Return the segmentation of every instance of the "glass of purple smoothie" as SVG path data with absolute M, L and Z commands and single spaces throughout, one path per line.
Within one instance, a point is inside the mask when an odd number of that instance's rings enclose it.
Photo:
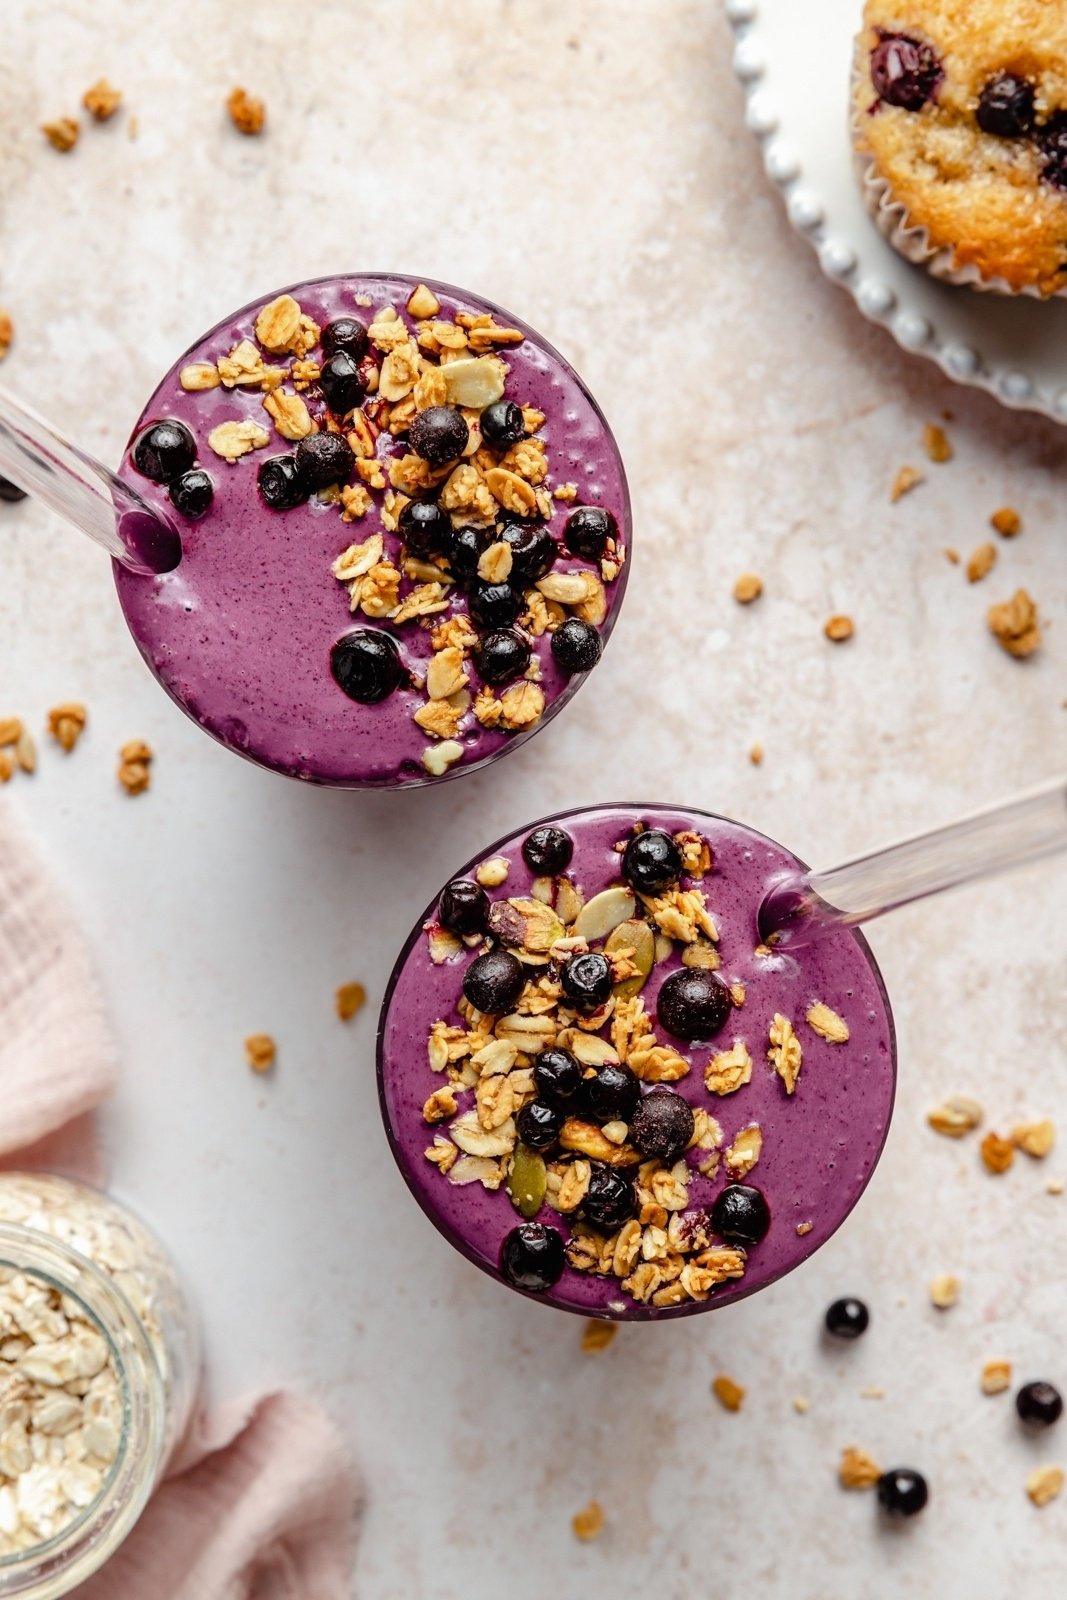
M 889 1129 L 896 1079 L 895 1031 L 881 975 L 861 934 L 837 927 L 795 953 L 761 945 L 756 919 L 769 887 L 804 868 L 786 849 L 745 826 L 714 815 L 667 806 L 607 805 L 565 814 L 500 841 L 449 882 L 413 931 L 395 967 L 383 1007 L 378 1036 L 379 1091 L 387 1133 L 402 1175 L 431 1221 L 470 1261 L 517 1290 L 581 1315 L 634 1320 L 688 1315 L 763 1289 L 804 1261 L 844 1222 L 870 1179 Z
M 603 415 L 572 367 L 528 325 L 460 290 L 395 274 L 321 278 L 254 302 L 214 328 L 176 363 L 145 406 L 119 469 L 121 479 L 181 531 L 182 559 L 171 571 L 147 575 L 115 563 L 115 579 L 126 620 L 148 666 L 178 705 L 223 744 L 267 768 L 320 784 L 344 787 L 416 785 L 476 769 L 527 738 L 561 709 L 599 658 L 625 590 L 630 534 L 629 499 L 622 463 Z

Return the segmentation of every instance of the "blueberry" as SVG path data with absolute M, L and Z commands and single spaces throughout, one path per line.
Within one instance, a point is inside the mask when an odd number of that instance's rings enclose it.
M 556 1229 L 540 1223 L 527 1222 L 517 1226 L 506 1236 L 501 1249 L 500 1266 L 501 1274 L 507 1282 L 517 1288 L 536 1293 L 545 1292 L 557 1283 L 565 1267 L 563 1236 Z
M 943 78 L 943 72 L 939 58 L 930 45 L 904 34 L 885 34 L 871 54 L 871 75 L 876 92 L 883 101 L 911 112 L 918 112 L 934 98 Z
M 487 925 L 489 910 L 489 899 L 484 889 L 472 879 L 455 879 L 447 885 L 440 898 L 438 912 L 440 921 L 443 927 L 461 936 L 483 933 Z
M 203 516 L 211 505 L 214 494 L 214 484 L 209 474 L 201 469 L 194 468 L 184 473 L 169 484 L 168 491 L 171 502 L 179 513 L 190 519 L 197 519 Z
M 493 630 L 509 627 L 517 618 L 522 608 L 522 600 L 518 593 L 507 584 L 483 584 L 474 590 L 470 597 L 469 608 L 472 620 L 478 628 Z
M 1016 139 L 1032 133 L 1036 120 L 1034 85 L 1024 78 L 1010 73 L 1004 73 L 990 80 L 982 90 L 977 111 L 977 122 L 984 132 L 1003 139 Z
M 825 1315 L 825 1326 L 828 1333 L 834 1337 L 845 1340 L 855 1340 L 865 1332 L 869 1323 L 869 1312 L 864 1302 L 854 1297 L 844 1297 L 833 1302 L 828 1308 Z
M 336 416 L 341 417 L 352 411 L 361 403 L 366 391 L 366 386 L 357 361 L 342 348 L 327 358 L 323 363 L 319 380 L 323 395 L 329 408 Z
M 290 453 L 267 458 L 260 464 L 257 474 L 257 481 L 261 497 L 271 509 L 282 510 L 290 509 L 305 502 L 309 498 L 310 487 L 299 470 L 295 456 Z
M 589 1185 L 582 1202 L 582 1214 L 591 1224 L 608 1232 L 614 1232 L 633 1216 L 636 1210 L 636 1198 L 632 1180 L 619 1170 L 603 1162 L 592 1161 Z
M 490 541 L 486 531 L 469 526 L 453 530 L 448 542 L 447 552 L 450 565 L 456 578 L 463 584 L 474 584 L 478 582 L 478 564 Z
M 508 951 L 494 950 L 476 958 L 467 969 L 463 981 L 463 995 L 475 1009 L 486 1014 L 498 1016 L 510 1012 L 521 996 L 525 983 L 525 970 L 517 958 Z
M 1056 1422 L 1063 1412 L 1063 1398 L 1052 1384 L 1039 1380 L 1027 1383 L 1018 1390 L 1015 1402 L 1018 1415 L 1024 1422 L 1037 1427 L 1046 1427 Z
M 617 538 L 617 524 L 613 515 L 605 509 L 597 506 L 584 506 L 575 510 L 568 519 L 564 534 L 565 543 L 573 553 L 590 561 L 599 562 L 606 553 L 609 542 Z
M 1060 113 L 1049 120 L 1039 131 L 1038 144 L 1044 161 L 1043 176 L 1047 182 L 1057 189 L 1067 191 L 1067 113 Z
M 526 436 L 526 430 L 522 410 L 516 403 L 502 400 L 488 406 L 481 412 L 480 425 L 483 439 L 491 446 L 503 449 L 518 442 Z
M 512 558 L 511 581 L 516 584 L 530 584 L 545 576 L 559 555 L 559 546 L 544 525 L 513 521 L 505 524 L 498 535 L 511 549 Z
M 391 636 L 379 630 L 361 628 L 346 634 L 335 643 L 331 651 L 331 670 L 335 680 L 346 695 L 362 704 L 377 704 L 394 692 L 406 675 L 396 644 Z
M 26 498 L 26 492 L 6 478 L 0 477 L 0 502 L 15 503 Z
M 526 639 L 514 629 L 499 629 L 485 636 L 475 648 L 474 657 L 478 671 L 484 682 L 495 685 L 510 681 L 525 671 L 530 662 L 531 652 L 530 646 Z
M 516 1126 L 519 1138 L 528 1148 L 540 1152 L 548 1150 L 557 1144 L 564 1120 L 564 1114 L 561 1109 L 545 1101 L 535 1099 L 523 1107 L 516 1119 Z
M 560 668 L 569 676 L 587 673 L 598 663 L 602 652 L 602 641 L 595 627 L 577 618 L 571 617 L 551 635 L 551 648 L 553 657 Z
M 558 1047 L 552 1047 L 538 1054 L 534 1061 L 534 1080 L 538 1096 L 549 1103 L 569 1100 L 577 1091 L 582 1081 L 582 1071 L 576 1059 L 567 1051 Z
M 330 432 L 320 432 L 301 439 L 294 450 L 298 472 L 313 491 L 347 481 L 353 469 L 355 457 L 351 447 L 342 435 Z
M 681 968 L 666 979 L 660 990 L 657 1003 L 657 1017 L 664 1029 L 676 1038 L 687 1042 L 710 1040 L 722 1029 L 733 1008 L 729 988 L 717 974 L 704 968 Z
M 640 1100 L 640 1083 L 632 1069 L 621 1063 L 607 1063 L 597 1070 L 594 1077 L 581 1080 L 581 1107 L 602 1123 L 613 1121 L 629 1122 Z
M 663 829 L 653 828 L 634 834 L 627 843 L 622 859 L 622 874 L 626 882 L 639 893 L 656 895 L 672 887 L 681 876 L 683 865 L 681 851 L 671 835 Z
M 754 1189 L 748 1183 L 729 1183 L 715 1197 L 715 1203 L 711 1209 L 711 1224 L 717 1234 L 729 1244 L 751 1245 L 758 1244 L 771 1224 L 771 1212 L 761 1189 Z
M 133 448 L 133 462 L 138 471 L 155 482 L 166 483 L 179 476 L 193 466 L 196 456 L 196 444 L 192 433 L 183 423 L 170 419 L 165 419 L 148 426 L 139 434 Z
M 412 501 L 405 506 L 398 519 L 399 531 L 408 553 L 417 558 L 423 559 L 431 556 L 447 554 L 453 531 L 450 516 L 434 501 Z
M 459 410 L 451 406 L 435 406 L 418 413 L 412 422 L 408 433 L 412 449 L 433 467 L 443 466 L 461 456 L 469 441 L 469 431 L 467 423 Z
M 877 1495 L 879 1504 L 885 1513 L 896 1518 L 905 1518 L 917 1514 L 926 1506 L 928 1499 L 928 1486 L 923 1476 L 913 1469 L 898 1467 L 883 1473 L 877 1482 Z
M 613 987 L 612 965 L 604 955 L 594 952 L 572 955 L 562 969 L 560 979 L 564 997 L 582 1014 L 590 1014 L 596 1011 L 610 999 Z
M 677 1092 L 665 1087 L 656 1087 L 640 1100 L 629 1122 L 629 1140 L 643 1157 L 657 1158 L 669 1164 L 674 1162 L 685 1150 L 693 1137 L 695 1124 L 692 1110 L 687 1101 Z
M 359 362 L 367 352 L 368 344 L 368 336 L 367 329 L 363 323 L 354 317 L 344 316 L 331 321 L 322 328 L 321 341 L 324 356 L 331 357 L 339 352 L 344 352 L 355 362 Z
M 523 858 L 530 870 L 539 875 L 557 876 L 565 872 L 573 857 L 574 842 L 571 836 L 561 828 L 551 825 L 542 825 L 531 832 L 524 841 L 522 847 Z

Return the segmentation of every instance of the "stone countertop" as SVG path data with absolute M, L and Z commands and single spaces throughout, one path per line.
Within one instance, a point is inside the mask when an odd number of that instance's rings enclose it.
M 1052 775 L 1064 765 L 1067 611 L 1064 433 L 948 383 L 865 323 L 789 230 L 742 123 L 725 22 L 695 0 L 473 1 L 220 7 L 211 0 L 6 0 L 0 84 L 0 298 L 17 323 L 3 381 L 108 460 L 173 355 L 232 306 L 302 276 L 360 267 L 405 269 L 467 284 L 538 324 L 582 370 L 617 431 L 636 499 L 635 571 L 622 621 L 598 674 L 556 724 L 489 774 L 397 799 L 311 792 L 250 768 L 206 740 L 160 694 L 129 644 L 104 560 L 33 504 L 3 511 L 3 707 L 38 727 L 55 701 L 84 699 L 91 727 L 72 757 L 42 749 L 39 772 L 6 792 L 83 918 L 122 1042 L 126 1077 L 105 1122 L 117 1189 L 156 1224 L 181 1258 L 203 1312 L 217 1393 L 297 1378 L 330 1406 L 372 1482 L 356 1592 L 534 1600 L 550 1584 L 662 1595 L 753 1590 L 785 1600 L 992 1595 L 1045 1592 L 1061 1571 L 1066 1499 L 1038 1513 L 1022 1487 L 1032 1464 L 1067 1460 L 1067 1434 L 1023 1440 L 1006 1397 L 982 1397 L 978 1371 L 993 1356 L 1067 1385 L 1062 1343 L 1066 1200 L 1044 1192 L 1063 1156 L 988 1177 L 973 1139 L 953 1145 L 928 1131 L 923 1113 L 950 1092 L 971 1093 L 1000 1129 L 1028 1115 L 1065 1119 L 1063 867 L 1051 865 L 898 914 L 871 934 L 895 1004 L 902 1055 L 898 1112 L 882 1166 L 849 1224 L 807 1267 L 756 1300 L 669 1327 L 627 1328 L 603 1356 L 579 1355 L 580 1323 L 504 1293 L 449 1250 L 410 1203 L 380 1135 L 373 1072 L 375 1009 L 410 921 L 450 869 L 506 829 L 554 808 L 615 798 L 679 800 L 741 817 L 823 863 Z M 841 1493 L 834 1470 L 847 1443 L 927 1472 L 933 1502 L 917 1525 L 886 1532 L 869 1497 Z M 58 156 L 37 132 L 103 72 L 124 90 L 138 136 L 121 115 Z M 1045 648 L 1027 664 L 1009 659 L 985 631 L 985 610 L 1026 585 L 1048 624 Z M 974 587 L 943 549 L 973 550 L 1000 504 L 1017 506 L 1026 527 Z M 944 413 L 956 458 L 895 507 L 888 486 Z M 844 1291 L 869 1300 L 873 1327 L 857 1347 L 829 1350 L 818 1337 L 824 1305 Z M 118 744 L 136 735 L 158 751 L 150 794 L 130 802 L 113 780 Z M 261 140 L 236 135 L 221 106 L 235 82 L 265 97 L 270 122 Z M 280 1062 L 269 1082 L 247 1072 L 241 1040 L 256 1030 L 276 1035 Z M 371 1000 L 348 1030 L 332 1016 L 334 986 L 358 977 Z M 575 1542 L 569 1518 L 595 1496 L 608 1520 L 597 1544 Z M 927 1303 L 927 1281 L 945 1271 L 962 1277 L 960 1304 L 940 1315 Z M 708 1387 L 721 1370 L 748 1387 L 740 1416 L 721 1411 Z M 743 570 L 763 575 L 765 597 L 741 609 L 730 590 Z M 854 617 L 855 639 L 835 648 L 821 634 L 831 612 Z

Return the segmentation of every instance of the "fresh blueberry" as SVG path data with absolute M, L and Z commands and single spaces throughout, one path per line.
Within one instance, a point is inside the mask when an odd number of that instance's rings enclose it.
M 596 1011 L 610 999 L 613 987 L 613 977 L 611 964 L 605 956 L 596 952 L 587 952 L 571 956 L 562 969 L 560 979 L 564 997 L 581 1013 L 590 1014 Z
M 877 1482 L 877 1494 L 879 1505 L 886 1514 L 895 1518 L 908 1518 L 922 1511 L 928 1500 L 928 1486 L 923 1476 L 913 1469 L 897 1467 L 883 1473 Z
M 432 556 L 448 554 L 453 532 L 451 517 L 433 501 L 413 501 L 405 506 L 398 519 L 399 531 L 408 553 L 417 558 L 423 559 Z
M 395 641 L 387 634 L 379 630 L 364 628 L 349 632 L 336 642 L 331 651 L 331 670 L 335 680 L 346 695 L 362 704 L 377 704 L 394 692 L 403 680 L 405 673 Z
M 904 34 L 885 34 L 871 54 L 871 76 L 876 92 L 883 101 L 910 112 L 918 112 L 935 97 L 943 78 L 943 70 L 938 56 L 929 44 Z
M 354 317 L 344 316 L 334 320 L 323 327 L 321 335 L 321 342 L 324 355 L 328 358 L 339 352 L 344 352 L 355 362 L 359 362 L 367 352 L 368 344 L 368 336 L 367 329 L 363 323 Z
M 308 500 L 310 487 L 298 468 L 295 456 L 290 453 L 267 458 L 260 464 L 257 474 L 257 481 L 261 497 L 271 509 L 280 510 L 290 509 Z
M 463 995 L 475 1009 L 488 1015 L 498 1016 L 510 1012 L 521 996 L 525 985 L 525 970 L 515 955 L 503 950 L 493 950 L 475 959 L 466 970 L 463 981 Z
M 489 536 L 485 531 L 471 526 L 465 526 L 453 531 L 448 541 L 447 552 L 450 565 L 457 580 L 466 585 L 478 583 L 478 564 L 490 541 Z
M 1050 119 L 1040 130 L 1038 136 L 1038 145 L 1043 158 L 1043 176 L 1048 183 L 1059 190 L 1067 191 L 1067 113 L 1060 113 Z
M 489 899 L 484 889 L 472 879 L 455 879 L 447 885 L 440 898 L 438 912 L 441 925 L 448 930 L 461 936 L 483 933 L 487 925 L 489 910 Z
M 457 408 L 450 406 L 435 406 L 418 413 L 412 422 L 408 433 L 412 449 L 431 466 L 438 467 L 443 466 L 461 456 L 469 441 L 469 430 L 465 419 Z
M 338 417 L 345 416 L 360 404 L 366 392 L 365 382 L 357 361 L 342 348 L 323 361 L 319 382 L 328 407 Z
M 560 669 L 569 676 L 587 673 L 596 665 L 600 658 L 603 647 L 601 637 L 594 626 L 572 616 L 552 634 L 551 643 L 552 655 Z
M 717 1195 L 712 1208 L 712 1224 L 716 1233 L 728 1244 L 752 1247 L 763 1239 L 770 1226 L 770 1211 L 764 1195 L 759 1189 L 745 1184 L 730 1184 Z
M 197 519 L 203 516 L 211 505 L 214 494 L 214 484 L 208 472 L 195 468 L 184 473 L 169 484 L 168 491 L 171 502 L 179 513 L 190 519 Z
M 521 596 L 507 584 L 483 584 L 472 592 L 469 602 L 470 617 L 479 629 L 493 630 L 509 627 L 517 618 L 522 608 Z
M 710 1040 L 721 1030 L 732 1011 L 732 1002 L 728 986 L 717 974 L 704 968 L 683 968 L 669 975 L 662 985 L 657 1002 L 657 1017 L 664 1029 L 674 1037 L 687 1042 Z
M 517 1226 L 506 1236 L 501 1249 L 500 1267 L 503 1278 L 513 1286 L 531 1292 L 542 1293 L 554 1286 L 562 1275 L 565 1265 L 563 1237 L 555 1228 L 537 1222 L 527 1222 Z
M 564 1123 L 564 1113 L 560 1108 L 545 1101 L 535 1099 L 524 1106 L 516 1118 L 516 1126 L 519 1138 L 528 1148 L 540 1152 L 548 1150 L 557 1144 Z
M 854 1297 L 844 1297 L 833 1302 L 828 1308 L 825 1315 L 825 1325 L 828 1333 L 834 1337 L 845 1340 L 855 1340 L 865 1332 L 869 1323 L 869 1312 L 864 1302 Z
M 677 1091 L 661 1086 L 652 1090 L 640 1100 L 629 1122 L 629 1140 L 644 1158 L 657 1158 L 669 1164 L 674 1162 L 684 1151 L 692 1140 L 695 1126 L 693 1112 L 687 1101 Z
M 26 492 L 6 478 L 0 477 L 0 502 L 15 503 L 26 498 Z
M 1033 84 L 1026 79 L 1011 73 L 1004 73 L 990 80 L 982 90 L 977 110 L 977 122 L 984 132 L 1003 139 L 1014 139 L 1026 136 L 1033 131 L 1036 122 L 1035 91 Z
M 578 1089 L 582 1081 L 582 1071 L 575 1057 L 562 1048 L 552 1047 L 536 1055 L 533 1068 L 535 1085 L 539 1098 L 553 1104 L 571 1099 Z
M 1018 1390 L 1015 1402 L 1018 1415 L 1025 1423 L 1038 1427 L 1048 1427 L 1059 1419 L 1063 1410 L 1063 1400 L 1057 1389 L 1046 1381 L 1037 1380 L 1027 1383 Z
M 584 506 L 576 509 L 568 519 L 564 534 L 565 543 L 574 554 L 594 562 L 600 561 L 607 552 L 609 542 L 617 538 L 617 523 L 612 513 L 599 506 Z
M 640 1098 L 640 1083 L 632 1069 L 623 1063 L 606 1063 L 598 1069 L 593 1077 L 582 1080 L 580 1094 L 582 1109 L 587 1111 L 599 1122 L 621 1121 L 629 1123 Z
M 516 403 L 502 400 L 488 406 L 481 412 L 480 425 L 483 439 L 492 447 L 504 449 L 526 437 L 526 430 L 522 410 Z
M 499 629 L 481 639 L 474 652 L 475 663 L 479 673 L 484 682 L 495 685 L 506 683 L 522 674 L 529 664 L 531 655 L 530 645 L 525 638 L 514 629 Z
M 351 447 L 342 435 L 326 431 L 313 434 L 299 441 L 295 449 L 295 457 L 299 473 L 313 491 L 346 482 L 352 472 L 355 458 Z
M 196 456 L 196 444 L 192 433 L 186 425 L 173 419 L 165 419 L 148 426 L 139 434 L 133 448 L 133 462 L 138 471 L 155 482 L 166 483 L 179 476 L 193 466 Z
M 653 895 L 659 894 L 675 885 L 682 873 L 683 865 L 681 851 L 671 835 L 663 829 L 653 828 L 634 834 L 627 843 L 622 858 L 622 874 L 626 882 L 639 893 Z
M 504 525 L 499 536 L 511 549 L 512 558 L 511 581 L 516 584 L 530 584 L 545 576 L 551 568 L 559 553 L 559 546 L 544 525 L 511 520 Z
M 613 1233 L 634 1215 L 636 1208 L 636 1197 L 632 1180 L 616 1168 L 600 1161 L 592 1161 L 589 1184 L 581 1206 L 583 1217 L 594 1226 Z
M 522 846 L 522 854 L 527 865 L 536 875 L 557 876 L 565 872 L 573 857 L 574 849 L 574 839 L 563 829 L 553 825 L 543 825 L 534 829 L 525 839 Z

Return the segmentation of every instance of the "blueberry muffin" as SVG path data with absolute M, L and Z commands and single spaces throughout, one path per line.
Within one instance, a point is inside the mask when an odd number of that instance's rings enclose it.
M 1050 296 L 1067 288 L 1067 3 L 1063 0 L 867 0 L 858 48 L 854 113 L 855 140 L 871 205 L 884 231 L 904 253 L 941 275 L 985 287 Z

